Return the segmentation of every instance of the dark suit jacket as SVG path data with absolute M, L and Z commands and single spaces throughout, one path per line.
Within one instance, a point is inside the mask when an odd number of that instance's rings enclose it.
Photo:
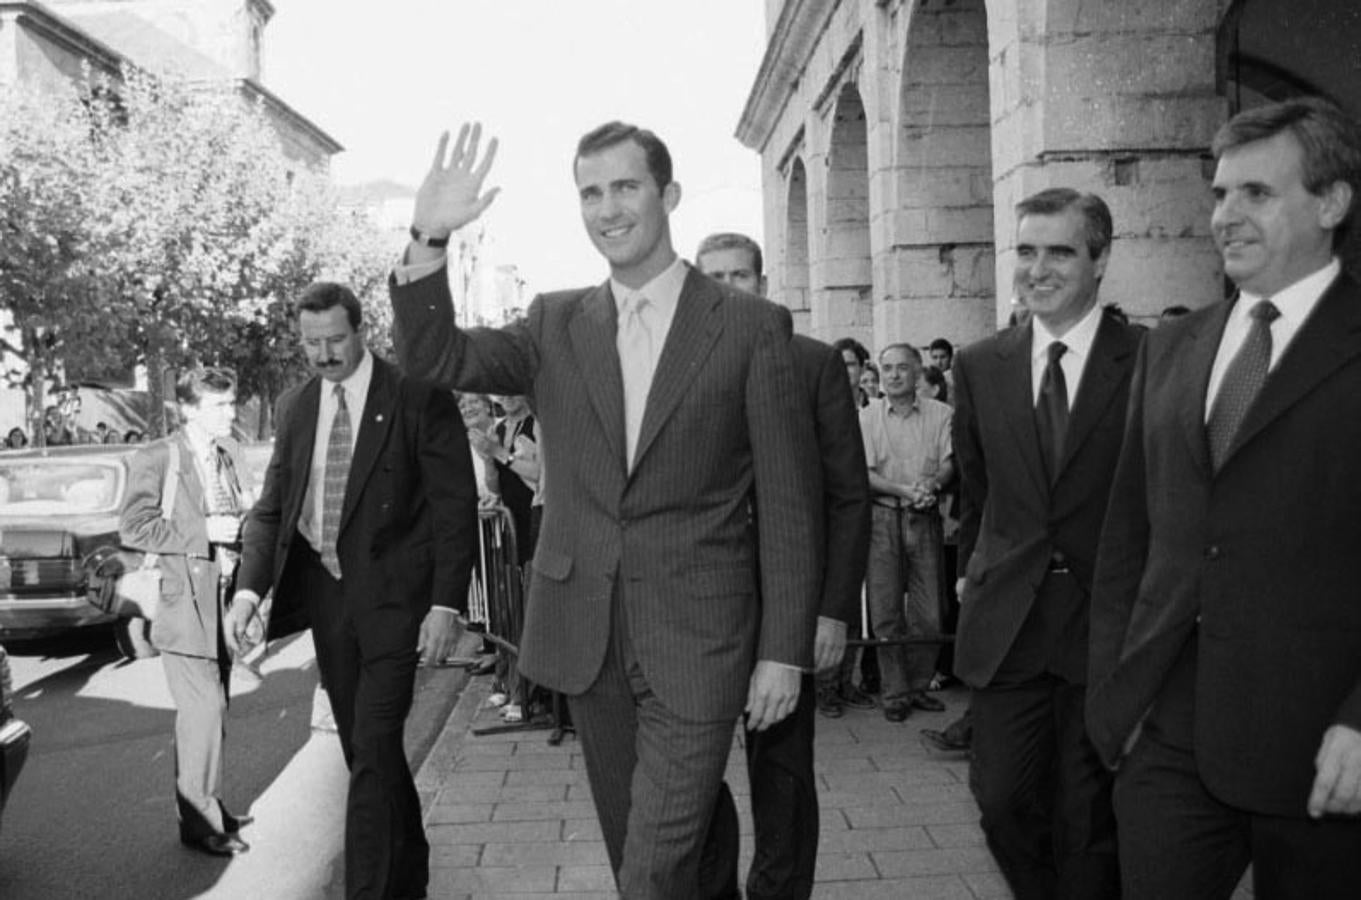
M 220 611 L 219 566 L 208 558 L 210 549 L 206 529 L 205 491 L 186 438 L 180 433 L 148 444 L 133 455 L 129 463 L 129 482 L 120 516 L 120 539 L 125 547 L 161 554 L 158 564 L 162 571 L 160 611 L 151 625 L 151 640 L 159 650 L 217 660 Z M 178 485 L 170 519 L 162 518 L 161 502 L 172 441 L 179 447 Z M 235 441 L 224 440 L 217 443 L 234 460 L 239 479 L 248 477 L 246 467 L 240 464 Z M 249 489 L 250 484 L 240 484 L 241 489 Z
M 410 613 L 403 621 L 419 623 L 433 602 L 466 611 L 468 583 L 477 548 L 477 496 L 466 434 L 452 395 L 400 375 L 394 366 L 376 358 L 352 459 L 337 546 L 343 572 L 342 589 L 348 611 L 387 609 Z M 322 379 L 316 377 L 280 397 L 276 413 L 276 442 L 259 499 L 245 523 L 243 556 L 237 586 L 261 595 L 275 587 L 274 619 L 298 621 L 307 604 L 291 586 L 290 548 L 305 541 L 297 531 L 311 465 Z
M 1046 475 L 1035 425 L 1031 360 L 1032 326 L 1016 327 L 961 350 L 955 360 L 954 455 L 960 478 L 960 569 L 968 580 L 958 616 L 955 673 L 974 688 L 988 685 L 1018 638 L 1055 551 L 1063 554 L 1080 585 L 1089 591 L 1095 563 L 1097 540 L 1105 512 L 1107 491 L 1119 451 L 1130 379 L 1140 332 L 1104 315 L 1075 395 L 1060 469 L 1052 484 Z M 1086 610 L 1076 610 L 1060 625 L 1067 633 L 1060 636 L 1064 658 L 1057 661 L 1065 676 L 1080 683 L 1086 673 Z
M 826 533 L 826 560 L 818 615 L 849 623 L 858 620 L 858 606 L 867 563 L 870 525 L 870 501 L 865 453 L 856 404 L 840 353 L 828 345 L 804 335 L 794 335 L 793 348 L 812 408 L 821 462 L 822 488 Z
M 1113 765 L 1158 694 L 1188 639 L 1197 632 L 1198 656 L 1194 680 L 1194 748 L 1200 774 L 1210 791 L 1227 803 L 1271 815 L 1304 816 L 1322 734 L 1334 722 L 1361 727 L 1361 286 L 1345 273 L 1325 293 L 1269 376 L 1220 471 L 1211 469 L 1205 427 L 1205 394 L 1230 304 L 1223 302 L 1156 329 L 1147 341 L 1134 377 L 1128 426 L 1101 549 L 1093 600 L 1091 674 L 1087 718 L 1090 735 L 1105 760 Z
M 693 720 L 735 719 L 745 703 L 750 673 L 757 658 L 810 666 L 822 563 L 821 496 L 815 490 L 819 469 L 808 404 L 794 368 L 788 311 L 689 272 L 654 376 L 631 471 L 626 463 L 623 386 L 616 345 L 616 305 L 608 285 L 535 297 L 524 320 L 501 329 L 457 329 L 443 270 L 408 285 L 393 285 L 397 355 L 407 370 L 457 389 L 529 396 L 540 431 L 545 479 L 544 517 L 534 558 L 521 646 L 520 668 L 528 678 L 571 695 L 591 687 L 603 661 L 611 628 L 613 593 L 619 590 L 634 651 L 651 688 L 668 708 Z M 760 551 L 748 520 L 754 490 Z

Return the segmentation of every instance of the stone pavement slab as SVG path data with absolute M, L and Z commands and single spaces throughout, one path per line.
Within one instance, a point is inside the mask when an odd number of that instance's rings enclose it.
M 417 777 L 432 851 L 431 896 L 509 899 L 519 897 L 614 898 L 614 885 L 591 801 L 580 746 L 570 735 L 560 747 L 548 747 L 544 729 L 476 737 L 472 728 L 500 723 L 499 711 L 486 705 L 491 678 L 472 679 Z M 942 693 L 948 711 L 935 714 L 917 712 L 902 724 L 888 723 L 878 711 L 849 710 L 840 720 L 819 717 L 816 761 L 822 820 L 816 898 L 998 898 L 1008 894 L 977 828 L 978 815 L 967 787 L 967 763 L 959 756 L 928 752 L 918 736 L 921 727 L 941 728 L 963 709 L 965 693 Z M 749 791 L 739 737 L 735 741 L 726 776 L 738 802 L 742 833 L 743 873 L 751 857 L 751 820 L 747 799 Z
M 615 900 L 614 885 L 590 796 L 580 745 L 571 735 L 558 747 L 548 747 L 546 729 L 478 736 L 471 729 L 501 723 L 499 711 L 486 705 L 492 679 L 484 677 L 471 680 L 417 776 L 432 853 L 431 897 L 477 900 L 513 900 L 517 898 Z M 967 787 L 968 763 L 963 754 L 943 754 L 927 748 L 920 739 L 921 728 L 944 729 L 967 705 L 967 691 L 953 688 L 938 695 L 948 707 L 941 713 L 914 712 L 903 724 L 886 722 L 879 710 L 847 710 L 842 719 L 817 718 L 816 764 L 821 812 L 821 832 L 814 897 L 823 900 L 1010 900 L 1012 895 L 984 843 L 977 809 Z M 748 787 L 740 738 L 735 739 L 726 775 L 737 800 L 742 831 L 741 871 L 744 877 L 752 854 Z M 1234 900 L 1247 900 L 1252 894 L 1240 889 Z

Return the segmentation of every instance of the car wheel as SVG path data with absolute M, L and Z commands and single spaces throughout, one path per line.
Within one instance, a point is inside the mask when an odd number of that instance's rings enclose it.
M 158 656 L 159 652 L 152 644 L 150 638 L 150 622 L 144 618 L 135 617 L 119 619 L 115 626 L 115 639 L 118 649 L 124 658 L 131 660 Z

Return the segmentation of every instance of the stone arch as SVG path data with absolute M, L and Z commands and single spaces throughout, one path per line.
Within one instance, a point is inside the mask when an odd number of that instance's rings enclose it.
M 834 108 L 827 160 L 827 175 L 820 258 L 813 267 L 811 317 L 813 335 L 824 338 L 864 334 L 872 322 L 872 265 L 869 214 L 870 208 L 866 111 L 856 84 L 849 82 L 842 87 Z
M 806 331 L 809 325 L 810 296 L 808 205 L 808 181 L 805 166 L 801 158 L 796 157 L 790 167 L 787 186 L 785 239 L 783 261 L 783 303 L 794 313 L 796 329 Z
M 881 341 L 904 340 L 923 345 L 942 335 L 960 345 L 992 331 L 995 260 L 988 15 L 984 0 L 917 0 L 908 21 L 898 99 L 898 125 L 894 147 L 896 203 L 892 216 L 887 295 L 875 313 L 875 331 Z

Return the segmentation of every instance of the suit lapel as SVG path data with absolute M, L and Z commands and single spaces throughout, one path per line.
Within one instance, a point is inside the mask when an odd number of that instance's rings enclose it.
M 346 486 L 345 496 L 339 528 L 342 532 L 356 508 L 364 487 L 379 457 L 395 417 L 395 408 L 398 397 L 397 374 L 389 364 L 374 356 L 372 375 L 364 407 L 363 418 L 358 424 L 358 431 Z
M 692 269 L 687 274 L 675 313 L 650 388 L 639 435 L 634 462 L 635 470 L 663 426 L 674 410 L 720 334 L 721 322 L 718 310 L 722 295 L 709 281 Z
M 293 512 L 286 524 L 291 532 L 298 520 L 306 515 L 303 505 L 310 478 L 314 446 L 316 438 L 321 382 L 320 377 L 313 377 L 302 389 L 292 413 L 290 427 L 294 430 L 290 471 L 303 475 L 292 480 L 285 510 Z
M 1275 370 L 1268 377 L 1260 393 L 1248 411 L 1225 457 L 1225 464 L 1245 444 L 1333 371 L 1361 353 L 1361 287 L 1344 273 L 1327 289 L 1286 350 Z
M 1103 316 L 1082 375 L 1077 394 L 1078 399 L 1072 411 L 1064 444 L 1063 458 L 1057 474 L 1060 478 L 1112 401 L 1128 368 L 1127 360 L 1134 348 L 1134 343 L 1117 323 Z
M 199 476 L 199 468 L 200 462 L 195 459 L 195 452 L 185 435 L 181 433 L 174 438 L 177 444 L 180 459 L 176 476 L 179 483 L 179 493 L 189 508 L 200 513 L 206 509 L 205 496 L 206 487 Z M 178 500 L 175 505 L 180 505 Z
M 1205 318 L 1201 319 L 1188 336 L 1186 346 L 1170 354 L 1170 362 L 1181 370 L 1171 383 L 1182 386 L 1185 392 L 1184 400 L 1180 405 L 1182 430 L 1193 460 L 1201 474 L 1208 476 L 1211 466 L 1206 428 L 1206 401 L 1211 373 L 1222 335 L 1232 304 L 1221 301 Z
M 615 459 L 626 468 L 625 447 L 624 395 L 616 341 L 617 312 L 614 300 L 606 282 L 587 293 L 569 324 L 568 328 L 573 350 L 584 377 L 587 394 L 600 422 Z
M 1050 489 L 1046 469 L 1041 456 L 1034 414 L 1033 376 L 1030 353 L 1032 342 L 1031 325 L 1012 329 L 999 344 L 999 376 L 991 387 L 999 392 L 999 405 L 1013 434 L 1013 446 L 1019 449 L 1020 463 L 1034 481 L 1035 488 L 1043 496 L 1048 496 Z

